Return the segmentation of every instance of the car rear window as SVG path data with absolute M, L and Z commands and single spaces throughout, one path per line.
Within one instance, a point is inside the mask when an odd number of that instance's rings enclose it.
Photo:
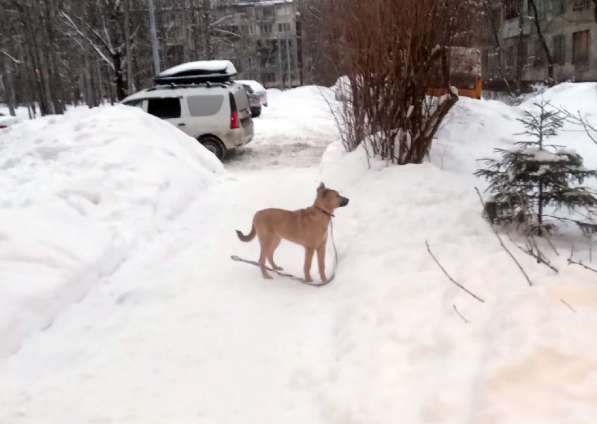
M 179 118 L 181 115 L 181 107 L 179 98 L 152 98 L 148 100 L 148 113 L 160 118 L 164 119 Z
M 220 109 L 224 100 L 224 95 L 198 95 L 196 96 L 189 96 L 187 99 L 190 115 L 194 117 L 210 116 L 216 114 Z

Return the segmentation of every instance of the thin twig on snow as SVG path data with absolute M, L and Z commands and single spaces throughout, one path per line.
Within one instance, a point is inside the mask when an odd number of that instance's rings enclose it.
M 533 286 L 532 282 L 528 275 L 522 266 L 519 262 L 511 252 L 505 245 L 502 239 L 496 229 L 491 224 L 490 226 L 492 229 L 502 248 L 505 250 L 515 263 L 528 282 L 529 286 Z M 482 204 L 483 210 L 485 210 L 485 203 L 479 190 L 476 186 L 474 191 L 476 191 Z
M 425 242 L 428 252 L 442 271 L 451 282 L 466 292 L 480 302 L 485 304 L 485 301 L 480 297 L 469 290 L 461 284 L 457 282 L 454 278 L 451 277 L 433 253 L 427 240 Z

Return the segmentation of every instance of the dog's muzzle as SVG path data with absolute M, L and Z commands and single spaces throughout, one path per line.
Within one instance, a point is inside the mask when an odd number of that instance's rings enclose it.
M 344 197 L 341 197 L 341 198 L 340 202 L 339 207 L 343 207 L 347 205 L 348 205 L 349 201 L 349 199 Z

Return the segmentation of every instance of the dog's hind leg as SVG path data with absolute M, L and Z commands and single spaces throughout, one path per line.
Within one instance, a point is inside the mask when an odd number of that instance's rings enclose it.
M 307 247 L 305 247 L 305 257 L 304 268 L 305 282 L 312 282 L 312 277 L 311 279 L 310 273 L 312 262 L 313 257 L 315 250 L 315 249 Z
M 258 233 L 261 250 L 260 253 L 259 264 L 262 274 L 263 278 L 268 279 L 272 279 L 272 276 L 267 272 L 266 265 L 266 260 L 269 254 L 268 246 L 271 242 L 265 237 Z
M 270 247 L 269 245 L 268 260 L 273 269 L 278 271 L 283 270 L 283 268 L 277 265 L 274 260 L 274 254 L 282 239 L 278 238 L 272 241 Z
M 327 282 L 325 267 L 326 242 L 325 241 L 318 247 L 317 251 L 317 255 L 318 265 L 320 277 L 322 282 Z

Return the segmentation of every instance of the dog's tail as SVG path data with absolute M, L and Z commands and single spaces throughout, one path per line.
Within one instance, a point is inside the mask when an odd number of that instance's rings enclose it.
M 256 232 L 254 222 L 253 224 L 250 232 L 248 235 L 244 235 L 241 231 L 237 230 L 236 229 L 236 233 L 239 239 L 244 242 L 249 242 L 255 238 Z

